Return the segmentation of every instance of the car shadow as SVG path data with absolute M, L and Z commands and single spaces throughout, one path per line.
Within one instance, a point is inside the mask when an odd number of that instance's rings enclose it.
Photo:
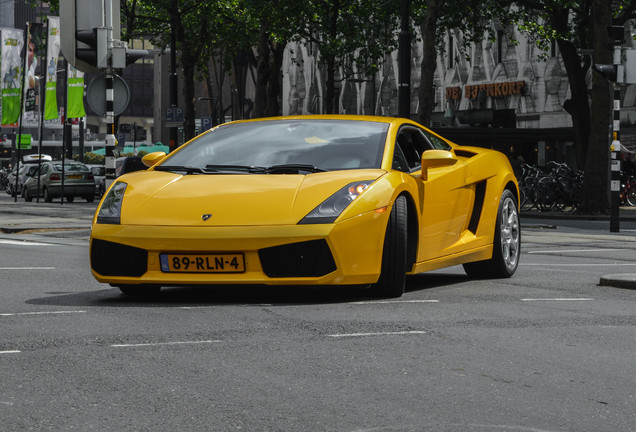
M 112 288 L 75 293 L 65 292 L 49 292 L 47 297 L 29 299 L 26 304 L 80 307 L 160 307 L 173 306 L 178 307 L 216 305 L 227 305 L 260 306 L 264 304 L 276 306 L 348 303 L 362 301 L 383 300 L 373 296 L 368 286 L 280 286 L 258 285 L 219 285 L 203 286 L 163 287 L 158 293 L 137 296 L 131 295 L 124 295 L 116 288 Z M 467 280 L 466 275 L 452 274 L 422 274 L 407 277 L 405 294 L 424 293 L 432 289 L 461 283 Z

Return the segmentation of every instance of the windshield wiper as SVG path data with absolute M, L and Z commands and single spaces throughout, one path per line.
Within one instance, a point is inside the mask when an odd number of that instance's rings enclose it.
M 312 173 L 323 172 L 326 170 L 307 164 L 281 164 L 267 167 L 242 165 L 206 165 L 206 169 L 211 169 L 217 171 L 235 171 L 253 174 L 297 174 L 301 172 L 308 172 Z
M 215 170 L 207 170 L 199 167 L 189 166 L 180 166 L 160 165 L 155 168 L 155 170 L 160 171 L 178 172 L 182 171 L 188 174 L 209 174 L 215 172 Z
M 215 171 L 234 171 L 252 173 L 265 173 L 265 168 L 260 166 L 234 165 L 217 165 L 211 164 L 213 165 L 206 165 L 205 169 L 209 169 Z
M 265 167 L 264 172 L 270 174 L 276 173 L 280 173 L 284 174 L 289 173 L 296 174 L 302 172 L 308 172 L 312 173 L 325 172 L 326 170 L 307 164 L 282 164 L 278 165 L 274 165 L 266 168 Z

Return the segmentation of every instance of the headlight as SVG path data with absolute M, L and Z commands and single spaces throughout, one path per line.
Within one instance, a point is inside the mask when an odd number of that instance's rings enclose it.
M 106 195 L 99 210 L 97 218 L 97 223 L 104 224 L 120 224 L 121 207 L 123 198 L 127 185 L 125 182 L 116 182 Z
M 341 213 L 373 182 L 373 179 L 351 183 L 341 189 L 332 195 L 314 209 L 301 220 L 298 224 L 321 224 L 334 222 Z

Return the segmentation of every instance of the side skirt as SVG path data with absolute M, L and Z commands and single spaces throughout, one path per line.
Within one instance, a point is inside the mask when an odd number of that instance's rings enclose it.
M 459 253 L 423 262 L 419 262 L 414 265 L 412 271 L 406 274 L 416 274 L 462 264 L 470 262 L 486 260 L 492 258 L 493 249 L 493 245 L 489 243 L 489 245 L 469 250 Z

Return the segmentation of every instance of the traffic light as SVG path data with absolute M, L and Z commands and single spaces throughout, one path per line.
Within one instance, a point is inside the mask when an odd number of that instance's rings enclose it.
M 76 43 L 75 46 L 75 58 L 86 63 L 91 66 L 98 68 L 103 68 L 108 67 L 107 28 L 94 28 L 91 30 L 77 30 L 75 34 Z
M 78 70 L 91 73 L 98 72 L 102 68 L 108 67 L 110 52 L 108 45 L 109 41 L 119 41 L 121 35 L 120 0 L 110 0 L 106 2 L 102 0 L 59 0 L 60 16 L 60 33 L 61 51 L 68 62 Z M 108 3 L 109 7 L 104 6 Z
M 135 63 L 138 59 L 147 57 L 149 53 L 148 52 L 147 50 L 133 49 L 126 49 L 126 66 L 130 66 L 128 65 Z
M 593 67 L 595 71 L 596 71 L 606 78 L 609 82 L 616 82 L 617 80 L 618 65 L 595 64 L 594 63 Z

